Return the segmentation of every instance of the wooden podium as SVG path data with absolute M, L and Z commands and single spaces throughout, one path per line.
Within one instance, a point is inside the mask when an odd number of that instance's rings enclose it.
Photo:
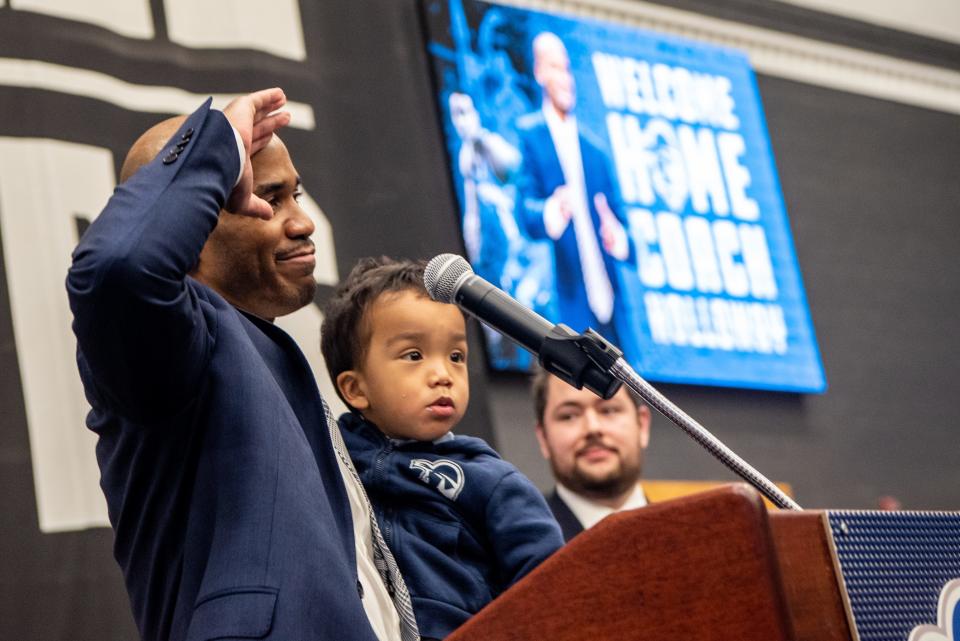
M 611 516 L 580 535 L 449 636 L 447 641 L 674 641 L 852 641 L 856 639 L 837 577 L 823 512 L 767 511 L 758 493 L 747 485 L 737 484 Z

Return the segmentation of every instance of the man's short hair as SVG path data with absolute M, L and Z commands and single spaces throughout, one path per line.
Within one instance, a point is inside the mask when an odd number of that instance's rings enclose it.
M 336 385 L 337 376 L 344 371 L 353 370 L 362 362 L 369 344 L 370 332 L 365 318 L 367 311 L 376 300 L 385 293 L 409 291 L 429 297 L 422 280 L 426 261 L 396 260 L 385 256 L 361 259 L 327 302 L 324 309 L 324 319 L 321 329 L 321 349 L 329 375 L 340 398 L 349 406 Z
M 547 402 L 547 394 L 549 379 L 554 376 L 539 366 L 534 366 L 534 369 L 531 382 L 532 393 L 534 402 L 534 408 L 537 425 L 543 426 L 546 406 Z M 628 395 L 633 403 L 638 409 L 645 404 L 631 388 L 626 388 Z

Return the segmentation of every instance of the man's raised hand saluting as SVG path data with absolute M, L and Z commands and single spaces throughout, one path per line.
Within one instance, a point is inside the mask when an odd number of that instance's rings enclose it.
M 243 142 L 245 153 L 245 160 L 240 180 L 229 196 L 224 208 L 227 212 L 269 220 L 274 215 L 270 204 L 253 193 L 253 171 L 250 158 L 269 143 L 274 133 L 288 124 L 291 118 L 289 112 L 278 111 L 286 102 L 286 97 L 281 88 L 272 88 L 259 91 L 234 99 L 223 111 L 231 125 L 237 130 Z

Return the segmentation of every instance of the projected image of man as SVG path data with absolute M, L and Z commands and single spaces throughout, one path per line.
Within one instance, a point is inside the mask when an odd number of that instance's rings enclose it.
M 518 205 L 518 218 L 531 238 L 553 240 L 556 267 L 557 319 L 580 331 L 590 326 L 617 343 L 614 319 L 618 302 L 617 262 L 630 260 L 633 250 L 624 219 L 618 211 L 616 194 L 607 159 L 599 142 L 579 125 L 575 116 L 576 90 L 566 46 L 555 33 L 543 32 L 535 38 L 532 44 L 534 76 L 543 96 L 542 109 L 519 118 L 517 125 L 523 158 Z

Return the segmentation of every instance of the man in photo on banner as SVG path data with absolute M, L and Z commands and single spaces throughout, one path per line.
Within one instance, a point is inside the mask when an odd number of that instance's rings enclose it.
M 602 146 L 579 124 L 573 112 L 576 102 L 576 91 L 566 47 L 557 35 L 546 31 L 535 37 L 532 45 L 534 77 L 542 92 L 542 109 L 519 118 L 517 125 L 521 143 L 522 167 L 519 178 L 518 219 L 531 238 L 553 240 L 556 270 L 557 320 L 579 331 L 592 327 L 614 343 L 618 343 L 615 320 L 619 297 L 618 263 L 632 259 L 634 253 L 626 222 L 619 210 L 615 187 Z
M 274 133 L 290 121 L 281 89 L 268 89 L 237 98 L 222 111 L 211 109 L 209 99 L 191 115 L 164 121 L 140 137 L 127 156 L 116 191 L 76 248 L 67 280 L 80 374 L 91 406 L 86 425 L 99 436 L 96 452 L 115 540 L 114 554 L 121 567 L 137 627 L 144 641 L 243 638 L 271 640 L 415 641 L 419 638 L 408 593 L 302 351 L 272 320 L 312 303 L 316 284 L 312 220 L 300 206 L 301 180 L 285 146 Z

